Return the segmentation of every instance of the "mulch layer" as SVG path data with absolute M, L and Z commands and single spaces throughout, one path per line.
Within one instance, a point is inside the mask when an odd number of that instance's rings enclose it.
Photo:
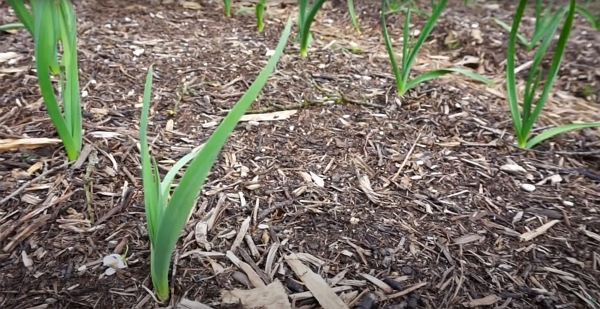
M 327 3 L 316 19 L 309 58 L 300 58 L 298 43 L 291 39 L 276 71 L 249 112 L 255 116 L 239 123 L 214 166 L 173 257 L 171 306 L 185 298 L 223 309 L 223 293 L 235 289 L 247 290 L 279 280 L 296 308 L 321 308 L 288 262 L 291 255 L 320 277 L 352 308 L 368 297 L 375 299 L 373 308 L 600 308 L 600 142 L 598 130 L 582 130 L 558 136 L 529 151 L 514 147 L 514 135 L 504 89 L 507 36 L 492 20 L 493 16 L 510 23 L 514 5 L 483 2 L 467 7 L 462 2 L 452 0 L 414 65 L 415 72 L 453 66 L 467 67 L 496 81 L 492 88 L 456 75 L 427 82 L 399 99 L 379 25 L 379 1 L 359 3 L 361 34 L 354 31 L 344 4 Z M 268 61 L 269 50 L 275 48 L 288 15 L 297 16 L 295 5 L 276 4 L 269 7 L 264 34 L 257 32 L 252 13 L 225 18 L 219 1 L 192 2 L 112 1 L 76 1 L 85 145 L 82 160 L 70 165 L 47 114 L 36 81 L 32 37 L 23 30 L 0 34 L 0 54 L 11 56 L 0 61 L 0 140 L 48 138 L 48 145 L 25 145 L 0 152 L 0 308 L 157 308 L 151 294 L 150 251 L 145 221 L 139 150 L 139 121 L 144 80 L 148 66 L 154 65 L 155 75 L 149 132 L 152 151 L 164 174 L 180 158 L 204 143 Z M 579 121 L 599 121 L 600 34 L 578 17 L 552 97 L 534 132 L 556 125 Z M 107 276 L 101 259 L 113 253 L 127 254 L 127 267 Z M 400 58 L 403 12 L 388 17 L 388 25 Z M 4 2 L 0 4 L 0 24 L 17 21 Z M 517 66 L 532 60 L 533 53 L 520 51 Z M 412 22 L 418 30 L 426 20 L 414 13 Z M 528 68 L 519 73 L 521 92 Z M 526 19 L 523 28 L 531 30 L 532 20 Z M 234 11 L 245 4 L 234 1 Z

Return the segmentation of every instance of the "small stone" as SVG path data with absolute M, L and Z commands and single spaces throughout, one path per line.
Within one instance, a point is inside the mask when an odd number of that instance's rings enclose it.
M 536 189 L 534 185 L 530 184 L 523 184 L 522 183 L 521 188 L 524 190 L 528 192 L 532 192 Z
M 563 201 L 563 205 L 570 207 L 573 207 L 574 205 L 574 203 L 570 201 Z
M 404 266 L 403 268 L 402 266 L 402 272 L 406 275 L 411 275 L 413 273 L 413 269 L 412 268 L 408 266 Z

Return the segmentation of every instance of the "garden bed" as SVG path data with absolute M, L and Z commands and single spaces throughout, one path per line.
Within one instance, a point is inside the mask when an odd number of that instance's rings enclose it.
M 408 308 L 457 308 L 487 305 L 498 308 L 599 308 L 600 248 L 600 141 L 597 129 L 589 129 L 561 135 L 529 151 L 514 147 L 513 130 L 504 89 L 507 36 L 491 19 L 492 15 L 509 22 L 515 7 L 464 6 L 463 1 L 451 1 L 415 63 L 416 72 L 462 64 L 494 80 L 499 86 L 489 87 L 455 74 L 418 86 L 401 99 L 395 95 L 395 83 L 381 34 L 377 3 L 357 3 L 362 34 L 356 34 L 344 5 L 325 4 L 312 28 L 314 40 L 307 59 L 300 58 L 298 44 L 291 40 L 274 73 L 250 112 L 260 119 L 240 122 L 215 164 L 174 256 L 172 305 L 185 297 L 220 309 L 223 291 L 256 288 L 246 268 L 233 265 L 228 250 L 247 263 L 265 284 L 280 280 L 298 307 L 316 305 L 314 298 L 295 297 L 300 280 L 284 257 L 295 256 L 350 301 L 362 299 L 369 291 L 378 297 L 375 306 L 404 305 Z M 296 16 L 295 5 L 269 6 L 264 34 L 257 34 L 252 14 L 226 18 L 219 3 L 154 5 L 146 1 L 77 1 L 80 79 L 82 83 L 86 153 L 78 166 L 65 168 L 66 157 L 59 141 L 49 140 L 48 145 L 0 152 L 0 199 L 15 195 L 0 204 L 0 308 L 122 308 L 149 308 L 157 306 L 150 294 L 150 249 L 146 230 L 138 143 L 140 113 L 146 68 L 154 64 L 155 75 L 150 133 L 153 154 L 164 172 L 177 160 L 205 141 L 268 61 L 268 51 L 276 46 L 288 15 Z M 33 42 L 28 32 L 0 33 L 0 52 L 16 53 L 0 65 L 0 139 L 57 138 L 40 96 L 32 60 Z M 597 56 L 600 49 L 600 33 L 577 18 L 552 97 L 537 127 L 599 119 Z M 107 254 L 127 252 L 129 266 L 108 277 L 101 262 Z M 390 16 L 387 24 L 394 39 L 400 38 L 404 14 Z M 0 23 L 16 22 L 4 3 L 0 5 Z M 232 247 L 241 228 L 252 238 Z M 264 120 L 272 112 L 282 112 L 286 119 Z M 208 221 L 207 240 L 196 233 Z M 521 51 L 517 66 L 531 56 Z M 377 279 L 398 290 L 385 291 Z M 425 20 L 414 15 L 416 27 Z M 547 230 L 534 235 L 543 225 Z

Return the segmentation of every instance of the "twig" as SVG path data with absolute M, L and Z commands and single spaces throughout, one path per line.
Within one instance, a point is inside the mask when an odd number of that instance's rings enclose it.
M 25 183 L 20 187 L 16 190 L 0 201 L 0 205 L 5 203 L 22 192 L 28 187 L 34 183 L 38 181 L 44 177 L 60 169 L 67 167 L 72 162 L 66 162 L 59 166 L 53 168 L 45 172 L 44 172 L 35 178 Z
M 412 153 L 413 152 L 416 145 L 419 140 L 421 135 L 421 131 L 419 131 L 419 133 L 417 137 L 414 142 L 409 151 L 406 155 L 398 170 L 395 174 L 391 179 L 393 181 L 395 181 L 397 179 Z

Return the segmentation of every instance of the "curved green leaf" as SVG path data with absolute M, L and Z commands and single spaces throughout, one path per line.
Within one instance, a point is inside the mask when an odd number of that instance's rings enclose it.
M 15 12 L 19 20 L 32 36 L 34 36 L 35 27 L 34 22 L 34 18 L 31 12 L 27 8 L 24 4 L 23 0 L 7 0 L 7 2 Z
M 347 0 L 348 9 L 350 17 L 356 31 L 360 34 L 361 32 L 358 21 L 358 18 L 355 11 L 354 7 L 353 0 Z
M 577 12 L 583 16 L 592 26 L 595 29 L 600 30 L 600 16 L 596 16 L 591 13 L 588 9 L 581 6 L 577 6 L 576 8 Z
M 149 109 L 151 96 L 153 72 L 152 66 L 149 66 L 144 91 L 143 104 L 140 122 L 140 147 L 142 170 L 142 175 L 144 191 L 144 203 L 148 228 L 149 238 L 152 244 L 156 241 L 157 230 L 159 219 L 159 203 L 160 181 L 155 162 L 152 160 L 147 139 L 147 130 L 149 115 Z
M 382 33 L 383 33 L 386 49 L 388 53 L 389 59 L 391 63 L 395 79 L 396 79 L 398 95 L 403 96 L 405 89 L 404 80 L 400 71 L 395 55 L 390 37 L 387 29 L 386 18 L 386 14 L 381 14 Z M 386 0 L 382 0 L 382 4 L 381 11 L 384 12 L 385 10 Z
M 406 90 L 410 89 L 424 82 L 441 77 L 441 76 L 446 75 L 452 73 L 458 73 L 466 76 L 486 84 L 491 86 L 494 85 L 493 81 L 480 75 L 464 69 L 456 68 L 449 68 L 447 69 L 441 69 L 425 73 L 415 78 L 407 83 Z
M 8 23 L 10 24 L 5 24 L 0 26 L 0 32 L 4 32 L 13 30 L 26 29 L 26 28 L 23 23 Z
M 50 76 L 52 74 L 51 68 L 57 66 L 57 54 L 60 17 L 58 9 L 54 1 L 39 0 L 32 0 L 31 3 L 34 13 L 33 34 L 35 45 L 36 66 L 38 77 L 38 81 L 44 102 L 51 120 L 55 127 L 62 141 L 70 161 L 76 160 L 79 154 L 80 148 L 71 131 L 70 125 L 71 121 L 67 122 L 61 111 L 59 103 L 55 95 L 54 88 Z M 68 104 L 65 109 L 71 108 Z
M 523 121 L 521 116 L 519 103 L 516 88 L 516 76 L 515 69 L 516 49 L 518 33 L 518 28 L 526 8 L 527 0 L 521 0 L 517 8 L 510 31 L 507 53 L 506 70 L 506 84 L 507 96 L 513 124 L 519 146 L 523 148 L 528 135 L 525 135 L 525 140 L 523 140 Z
M 308 56 L 308 47 L 312 38 L 310 34 L 310 27 L 318 11 L 326 0 L 316 0 L 308 10 L 307 9 L 309 0 L 299 0 L 299 14 L 298 23 L 300 38 L 300 49 L 301 57 L 304 58 Z
M 536 145 L 543 141 L 553 137 L 560 134 L 575 130 L 590 128 L 600 127 L 600 122 L 595 122 L 593 123 L 570 124 L 561 126 L 546 130 L 532 138 L 526 143 L 524 148 L 528 149 L 532 148 Z

